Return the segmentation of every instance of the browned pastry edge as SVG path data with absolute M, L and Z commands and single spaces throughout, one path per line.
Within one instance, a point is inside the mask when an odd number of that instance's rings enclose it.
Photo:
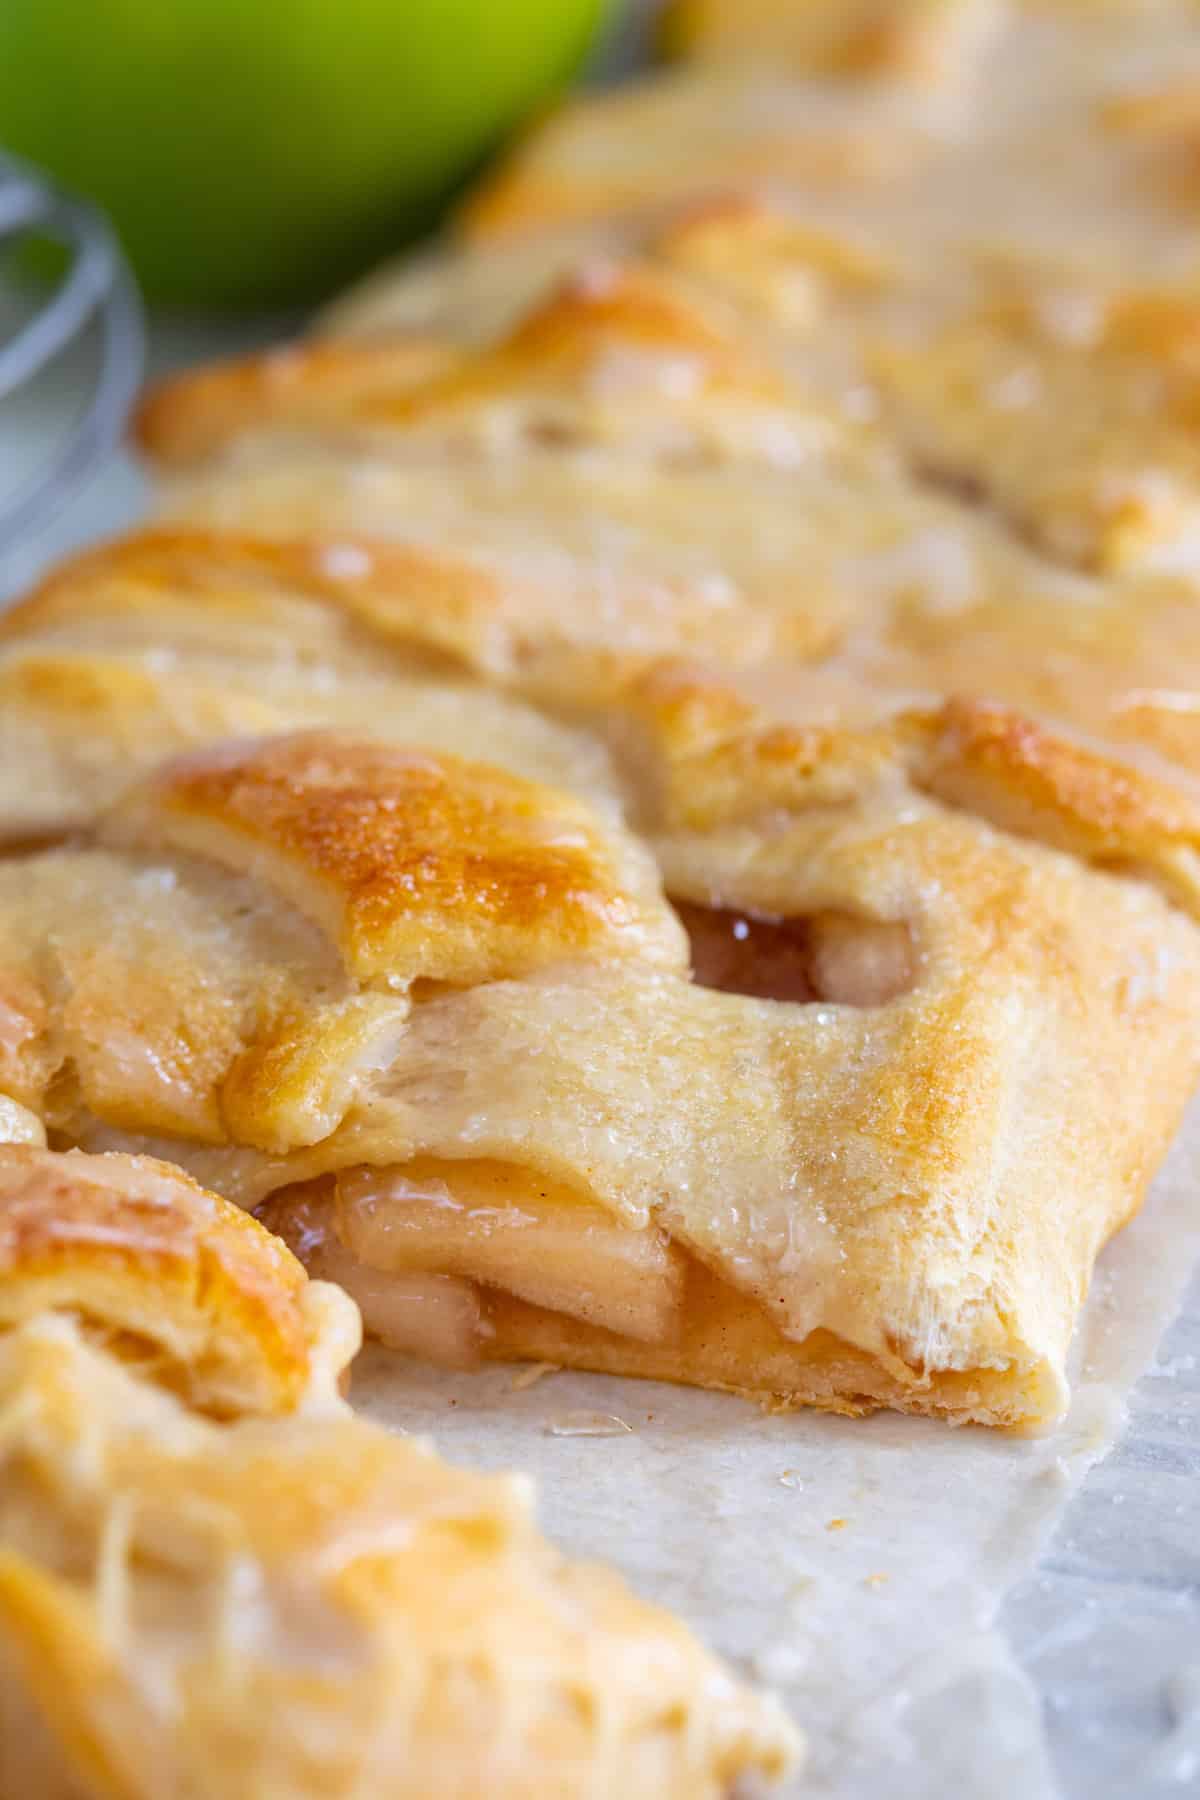
M 439 373 L 454 353 L 434 340 L 415 339 L 368 346 L 330 342 L 292 344 L 221 361 L 157 380 L 144 391 L 133 422 L 134 440 L 141 451 L 163 465 L 184 465 L 212 454 L 248 422 L 302 424 L 316 418 L 351 418 L 364 403 L 377 403 L 386 395 L 395 396 Z
M 5 1144 L 0 1147 L 0 1326 L 9 1329 L 46 1311 L 73 1310 L 187 1398 L 190 1405 L 217 1414 L 281 1413 L 298 1407 L 313 1385 L 313 1356 L 333 1356 L 336 1346 L 317 1341 L 336 1325 L 324 1290 L 315 1289 L 287 1248 L 239 1208 L 200 1187 L 176 1166 L 152 1159 L 53 1151 Z M 346 1361 L 358 1344 L 346 1318 L 340 1352 Z

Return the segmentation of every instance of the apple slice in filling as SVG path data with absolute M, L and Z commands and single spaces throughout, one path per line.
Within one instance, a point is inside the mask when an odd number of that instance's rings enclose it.
M 442 1364 L 460 1365 L 478 1360 L 489 1331 L 486 1290 L 501 1290 L 518 1299 L 644 1343 L 670 1343 L 680 1329 L 687 1260 L 659 1227 L 631 1228 L 554 1180 L 501 1161 L 420 1158 L 396 1168 L 357 1167 L 327 1178 L 281 1190 L 258 1210 L 263 1222 L 282 1237 L 315 1275 L 340 1283 L 359 1303 L 368 1333 L 390 1346 Z
M 434 1273 L 468 1278 L 540 1306 L 645 1342 L 662 1342 L 677 1331 L 683 1298 L 684 1261 L 661 1228 L 631 1228 L 565 1185 L 531 1170 L 492 1160 L 449 1161 L 424 1157 L 385 1171 L 362 1166 L 337 1176 L 337 1227 L 340 1240 L 362 1264 L 389 1273 Z
M 481 1338 L 488 1333 L 478 1289 L 469 1281 L 438 1274 L 398 1274 L 381 1272 L 362 1264 L 337 1236 L 335 1181 L 329 1177 L 281 1189 L 257 1210 L 262 1222 L 286 1242 L 315 1278 L 337 1283 L 358 1303 L 366 1334 L 389 1347 L 441 1366 L 468 1367 L 479 1361 Z

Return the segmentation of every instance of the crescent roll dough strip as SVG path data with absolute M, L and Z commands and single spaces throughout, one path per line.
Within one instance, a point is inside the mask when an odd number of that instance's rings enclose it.
M 847 420 L 810 398 L 757 351 L 726 306 L 653 269 L 597 259 L 585 265 L 496 345 L 473 356 L 459 355 L 424 380 L 397 387 L 387 379 L 391 340 L 379 347 L 319 343 L 298 349 L 298 359 L 340 354 L 378 365 L 378 380 L 345 396 L 316 377 L 297 376 L 293 395 L 271 409 L 249 402 L 228 420 L 227 443 L 243 432 L 272 426 L 358 436 L 370 442 L 403 428 L 415 447 L 473 448 L 504 456 L 529 443 L 596 445 L 633 454 L 675 459 L 737 456 L 786 467 L 855 440 Z M 165 382 L 154 398 L 151 420 L 189 412 L 193 387 L 222 380 L 221 366 Z M 184 467 L 204 459 L 163 430 L 143 431 L 143 446 L 162 464 Z M 209 455 L 226 447 L 213 431 L 203 448 Z
M 352 414 L 365 395 L 379 396 L 381 389 L 394 396 L 438 373 L 453 353 L 434 341 L 413 340 L 389 346 L 385 354 L 362 355 L 352 346 L 329 344 L 283 348 L 243 357 L 149 389 L 140 403 L 135 428 L 143 447 L 163 460 L 186 462 L 206 456 L 249 416 L 302 422 L 312 409 L 322 417 Z

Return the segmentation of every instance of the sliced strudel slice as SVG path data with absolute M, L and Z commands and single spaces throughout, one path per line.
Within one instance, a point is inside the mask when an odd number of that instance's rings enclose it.
M 776 1709 L 750 1696 L 671 1619 L 634 1599 L 612 1573 L 568 1563 L 537 1535 L 525 1481 L 449 1469 L 420 1441 L 395 1437 L 352 1417 L 336 1393 L 337 1376 L 358 1342 L 355 1309 L 339 1291 L 308 1282 L 285 1248 L 251 1219 L 159 1162 L 6 1148 L 0 1159 L 0 1792 L 45 1800 L 153 1800 L 183 1792 L 203 1800 L 416 1800 L 435 1793 L 460 1800 L 609 1791 L 724 1799 L 744 1776 L 778 1776 L 794 1759 L 797 1737 Z

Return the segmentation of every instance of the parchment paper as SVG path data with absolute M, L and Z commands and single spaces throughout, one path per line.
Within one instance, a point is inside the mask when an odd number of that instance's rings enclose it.
M 1037 1701 L 995 1622 L 1002 1595 L 1029 1568 L 1079 1480 L 1119 1433 L 1128 1391 L 1151 1357 L 1200 1252 L 1200 1109 L 1196 1103 L 1141 1216 L 1104 1253 L 1077 1342 L 1073 1403 L 1067 1421 L 1050 1437 L 1029 1441 L 886 1415 L 856 1422 L 803 1413 L 768 1417 L 738 1399 L 652 1384 L 556 1372 L 525 1386 L 511 1368 L 466 1375 L 429 1372 L 369 1348 L 358 1367 L 353 1397 L 359 1408 L 391 1426 L 429 1434 L 452 1461 L 529 1470 L 538 1480 L 545 1529 L 571 1554 L 602 1557 L 620 1566 L 640 1591 L 670 1607 L 752 1677 L 778 1691 L 809 1737 L 809 1762 L 793 1793 L 891 1799 L 1046 1800 L 1055 1793 Z M 633 1429 L 613 1436 L 562 1436 L 583 1415 L 612 1415 Z

